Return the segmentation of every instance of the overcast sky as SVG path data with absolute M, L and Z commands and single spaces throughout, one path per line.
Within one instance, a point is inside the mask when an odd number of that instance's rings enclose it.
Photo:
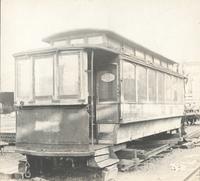
M 9 91 L 14 90 L 14 62 L 12 54 L 20 51 L 48 46 L 47 44 L 41 42 L 41 39 L 51 34 L 72 29 L 81 28 L 100 28 L 112 30 L 148 48 L 178 62 L 189 61 L 200 61 L 200 0 L 1 0 L 1 49 L 2 71 L 2 91 Z

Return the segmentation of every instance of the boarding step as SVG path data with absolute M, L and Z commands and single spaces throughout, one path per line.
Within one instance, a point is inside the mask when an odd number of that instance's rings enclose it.
M 99 139 L 98 142 L 100 144 L 113 144 L 113 140 L 109 139 L 108 139 L 102 138 L 104 139 Z
M 95 151 L 95 156 L 97 156 L 109 154 L 109 147 L 107 146 L 99 149 L 97 149 Z
M 109 146 L 105 146 L 107 147 L 103 147 L 99 149 L 96 149 L 95 152 L 94 157 L 91 158 L 88 162 L 88 166 L 91 167 L 100 168 L 104 168 L 118 163 L 120 161 L 116 158 L 111 157 L 112 153 L 112 152 L 109 148 Z
M 109 158 L 109 159 L 98 162 L 97 164 L 99 168 L 103 168 L 113 165 L 117 164 L 119 161 L 119 159 L 115 159 Z
M 106 157 L 99 159 L 95 158 L 91 158 L 88 162 L 88 166 L 90 167 L 97 168 L 104 168 L 118 163 L 119 161 L 119 159 L 116 159 L 108 157 L 107 158 Z

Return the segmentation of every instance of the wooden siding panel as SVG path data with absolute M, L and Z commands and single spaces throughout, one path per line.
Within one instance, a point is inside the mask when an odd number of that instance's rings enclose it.
M 121 123 L 134 122 L 135 122 L 152 119 L 156 119 L 168 117 L 172 117 L 179 116 L 183 115 L 184 110 L 184 106 L 180 104 L 138 104 L 122 103 L 121 107 L 121 111 L 122 117 Z
M 89 121 L 88 114 L 85 108 L 77 106 L 77 107 L 66 108 L 40 107 L 20 110 L 17 115 L 17 128 L 21 130 L 17 132 L 17 144 L 24 143 L 28 143 L 33 150 L 35 144 L 48 145 L 52 145 L 49 147 L 55 148 L 59 145 L 89 145 Z M 78 151 L 78 146 L 76 151 Z M 76 146 L 73 147 L 76 149 Z
M 119 121 L 119 105 L 116 103 L 112 103 L 114 104 L 98 104 L 96 107 L 97 112 L 96 113 L 96 117 L 97 123 L 118 123 Z
M 129 124 L 120 125 L 119 129 L 116 132 L 116 139 L 114 144 L 117 144 L 133 140 L 147 136 L 148 136 L 159 133 L 175 129 L 179 129 L 181 126 L 181 118 L 179 117 L 177 118 L 175 118 L 163 119 L 140 122 Z

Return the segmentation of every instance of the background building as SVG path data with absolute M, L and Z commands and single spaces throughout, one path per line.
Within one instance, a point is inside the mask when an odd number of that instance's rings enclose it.
M 185 95 L 185 103 L 187 104 L 191 104 L 191 106 L 198 107 L 200 107 L 200 62 L 198 61 L 193 61 L 191 62 L 187 62 L 183 63 L 183 69 L 184 73 L 187 77 L 188 78 L 187 83 L 185 87 L 186 90 Z

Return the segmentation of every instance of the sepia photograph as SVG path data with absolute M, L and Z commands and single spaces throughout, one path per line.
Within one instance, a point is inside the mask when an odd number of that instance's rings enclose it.
M 59 0 L 0 0 L 1 5 L 0 36 L 1 40 L 0 51 L 0 181 L 168 181 L 200 181 L 200 0 L 194 0 Z

